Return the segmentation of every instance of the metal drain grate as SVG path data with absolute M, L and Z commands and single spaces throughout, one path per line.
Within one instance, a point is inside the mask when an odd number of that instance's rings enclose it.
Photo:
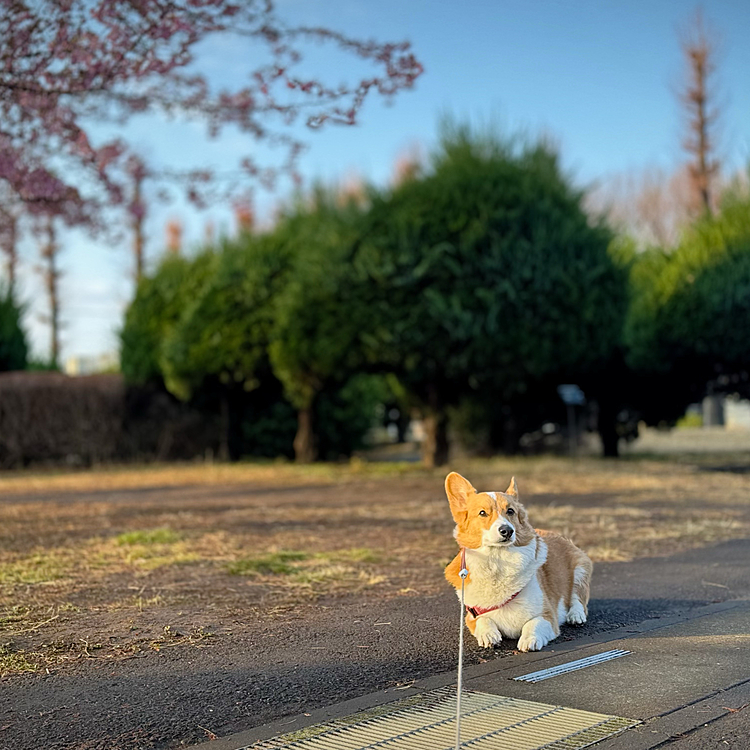
M 259 742 L 243 750 L 387 750 L 452 750 L 455 746 L 455 689 L 444 688 L 378 707 L 371 710 Z M 480 750 L 578 750 L 639 723 L 630 719 L 594 713 L 478 692 L 464 691 L 462 698 L 462 747 Z
M 565 663 L 561 665 L 530 673 L 513 678 L 514 680 L 535 683 L 563 674 L 621 657 L 631 653 L 630 651 L 619 649 L 615 649 L 597 654 L 593 656 Z

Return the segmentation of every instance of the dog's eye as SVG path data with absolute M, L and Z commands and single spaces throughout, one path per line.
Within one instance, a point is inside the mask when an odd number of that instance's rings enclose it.
M 512 508 L 508 508 L 506 512 L 506 513 L 508 516 L 512 516 L 515 514 L 515 510 Z
M 479 512 L 479 516 L 485 517 L 487 516 L 487 512 L 484 510 L 480 510 Z

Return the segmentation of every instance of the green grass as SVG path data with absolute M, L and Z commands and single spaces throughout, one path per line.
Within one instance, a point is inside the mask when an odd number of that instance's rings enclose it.
M 157 528 L 127 532 L 120 534 L 113 539 L 116 547 L 122 548 L 122 560 L 128 564 L 136 566 L 144 570 L 153 570 L 157 568 L 188 563 L 197 561 L 199 557 L 184 543 L 185 535 L 168 528 Z M 105 549 L 100 557 L 107 564 L 112 562 Z
M 20 623 L 24 623 L 31 612 L 30 608 L 22 605 L 14 605 L 1 616 L 0 617 L 0 631 L 13 628 Z
M 297 572 L 297 567 L 289 563 L 303 561 L 309 559 L 310 554 L 297 551 L 280 551 L 253 558 L 246 558 L 234 561 L 227 565 L 228 573 L 235 575 L 288 575 Z
M 146 546 L 160 544 L 172 544 L 182 540 L 183 536 L 171 529 L 167 528 L 153 528 L 155 529 L 140 530 L 122 533 L 115 537 L 115 542 L 121 546 L 133 546 L 137 545 Z
M 291 576 L 296 582 L 316 582 L 340 575 L 347 575 L 353 572 L 349 564 L 377 563 L 381 558 L 373 551 L 366 548 L 354 548 L 323 553 L 310 554 L 305 552 L 289 550 L 275 552 L 252 558 L 245 558 L 234 561 L 227 565 L 228 573 L 235 575 L 264 575 Z
M 66 569 L 62 561 L 53 555 L 44 553 L 35 553 L 23 559 L 4 563 L 0 563 L 0 584 L 34 584 L 47 582 L 64 578 Z
M 30 662 L 23 653 L 14 651 L 11 644 L 0 644 L 0 676 L 4 676 L 8 674 L 36 671 L 37 667 L 34 663 Z
M 113 569 L 123 564 L 134 565 L 145 570 L 152 570 L 160 567 L 195 562 L 199 558 L 184 540 L 185 535 L 167 528 L 154 528 L 123 533 L 113 538 L 102 540 L 93 539 L 75 549 L 66 549 L 51 551 L 39 551 L 0 563 L 0 585 L 23 585 L 44 584 L 72 577 L 85 571 Z

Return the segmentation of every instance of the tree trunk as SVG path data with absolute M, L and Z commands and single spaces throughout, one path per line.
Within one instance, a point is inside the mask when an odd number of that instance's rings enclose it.
M 502 425 L 502 453 L 509 456 L 518 454 L 520 447 L 520 433 L 518 420 L 512 410 L 508 409 L 508 411 L 503 410 L 505 415 Z
M 445 465 L 448 461 L 449 445 L 447 430 L 447 415 L 442 411 L 430 412 L 423 420 L 425 437 L 421 447 L 422 461 L 425 466 L 431 468 Z
M 18 217 L 11 213 L 7 213 L 3 212 L 5 221 L 7 225 L 7 229 L 6 233 L 7 241 L 5 245 L 2 249 L 6 255 L 6 267 L 8 279 L 8 285 L 10 293 L 13 294 L 15 290 L 16 272 L 18 260 L 17 247 L 17 235 Z
M 444 414 L 430 414 L 424 418 L 423 422 L 425 433 L 425 438 L 421 447 L 422 460 L 424 465 L 429 468 L 441 466 L 446 464 L 448 460 L 449 445 L 447 435 L 447 420 Z
M 317 449 L 313 423 L 313 411 L 312 406 L 298 410 L 298 429 L 293 444 L 295 455 L 295 461 L 298 463 L 311 463 L 315 461 L 317 457 Z
M 144 273 L 144 224 L 146 207 L 143 196 L 143 185 L 148 174 L 144 162 L 138 157 L 133 156 L 128 160 L 130 177 L 133 181 L 133 187 L 132 198 L 129 205 L 129 210 L 133 232 L 133 246 L 135 265 L 134 273 L 136 283 L 140 282 Z
M 220 439 L 218 457 L 220 461 L 227 462 L 230 460 L 230 451 L 229 447 L 230 439 L 230 415 L 228 394 L 224 392 L 221 397 L 220 406 Z
M 448 462 L 449 444 L 447 430 L 447 417 L 443 400 L 438 387 L 436 383 L 429 383 L 427 390 L 427 407 L 426 414 L 423 420 L 425 437 L 421 450 L 423 464 L 427 467 L 435 467 L 444 465 Z
M 597 429 L 601 439 L 604 457 L 619 457 L 619 436 L 617 430 L 617 407 L 614 402 L 605 397 L 598 401 Z
M 57 268 L 57 256 L 59 248 L 56 242 L 56 236 L 53 217 L 49 217 L 46 224 L 47 242 L 41 246 L 41 255 L 47 266 L 41 269 L 48 295 L 50 312 L 48 319 L 51 328 L 50 335 L 50 363 L 56 370 L 59 366 L 60 348 L 60 321 L 59 298 L 59 285 L 60 273 Z
M 699 12 L 682 42 L 682 47 L 688 69 L 689 81 L 680 94 L 687 113 L 687 136 L 683 144 L 692 160 L 689 166 L 689 173 L 697 201 L 704 212 L 710 213 L 712 209 L 712 185 L 719 172 L 719 161 L 715 158 L 716 150 L 711 133 L 718 115 L 717 106 L 711 103 L 716 94 L 710 90 L 712 75 L 715 69 L 717 52 L 717 40 L 715 34 L 705 27 Z
M 144 218 L 144 214 L 142 194 L 142 178 L 137 178 L 134 187 L 133 210 L 132 224 L 134 236 L 133 239 L 133 247 L 135 259 L 135 279 L 137 284 L 142 279 L 144 272 L 144 234 L 143 230 Z

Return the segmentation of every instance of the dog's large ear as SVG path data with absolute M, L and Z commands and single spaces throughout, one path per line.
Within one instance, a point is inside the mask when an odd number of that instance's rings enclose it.
M 507 489 L 504 494 L 513 496 L 518 498 L 518 492 L 515 477 L 512 477 L 509 485 Z
M 446 477 L 445 484 L 445 488 L 453 518 L 458 523 L 465 521 L 467 513 L 467 499 L 470 494 L 476 494 L 476 491 L 469 481 L 456 472 L 452 472 Z

